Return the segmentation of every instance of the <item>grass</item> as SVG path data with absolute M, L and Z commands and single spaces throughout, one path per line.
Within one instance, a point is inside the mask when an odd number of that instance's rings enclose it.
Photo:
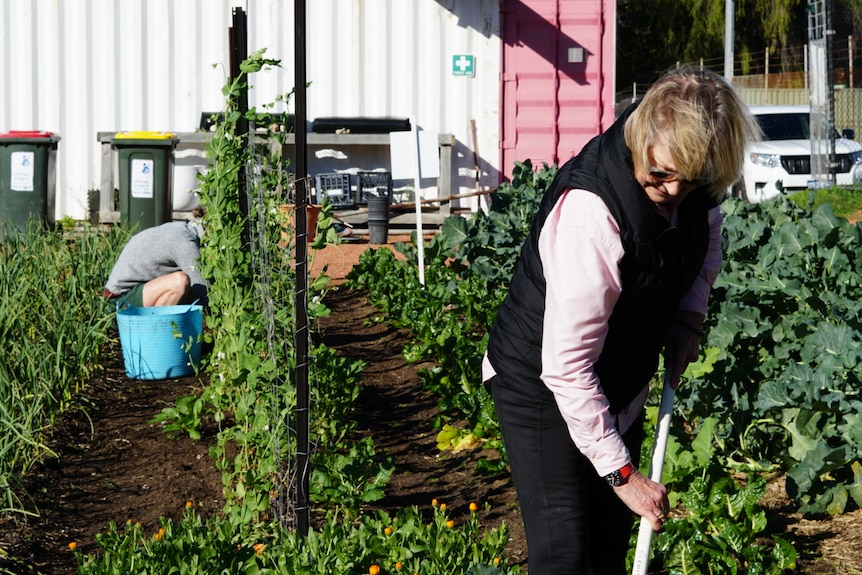
M 814 209 L 825 203 L 831 203 L 835 214 L 852 222 L 862 221 L 862 189 L 851 187 L 834 187 L 813 191 L 804 191 L 791 195 L 790 199 L 800 205 L 809 206 Z

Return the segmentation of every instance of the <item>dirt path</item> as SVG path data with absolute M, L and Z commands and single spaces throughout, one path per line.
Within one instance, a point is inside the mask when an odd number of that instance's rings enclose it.
M 215 440 L 214 430 L 209 430 L 199 442 L 184 436 L 170 440 L 159 426 L 148 422 L 164 408 L 174 405 L 177 396 L 198 394 L 201 386 L 194 377 L 161 381 L 134 381 L 126 377 L 118 344 L 114 342 L 105 355 L 105 371 L 89 383 L 81 408 L 65 412 L 56 423 L 48 444 L 54 455 L 35 467 L 26 478 L 26 490 L 33 498 L 27 507 L 40 510 L 40 517 L 0 516 L 0 568 L 12 573 L 43 573 L 53 575 L 77 574 L 75 559 L 68 547 L 69 542 L 76 541 L 80 550 L 90 553 L 96 551 L 95 534 L 102 532 L 110 521 L 122 526 L 126 521 L 140 522 L 146 531 L 156 533 L 161 516 L 181 519 L 186 501 L 192 501 L 201 514 L 218 513 L 223 505 L 221 478 L 207 452 Z M 5 553 L 18 558 L 12 561 Z
M 443 501 L 454 516 L 467 515 L 469 503 L 476 502 L 483 510 L 486 503 L 490 506 L 489 512 L 479 511 L 483 524 L 497 527 L 502 521 L 510 526 L 509 562 L 524 565 L 526 558 L 526 540 L 515 501 L 514 489 L 508 474 L 490 478 L 477 475 L 475 469 L 478 458 L 486 454 L 479 451 L 454 454 L 438 450 L 432 421 L 439 414 L 435 398 L 423 389 L 418 370 L 429 365 L 407 364 L 401 356 L 402 347 L 409 341 L 409 334 L 381 322 L 366 322 L 380 315 L 366 300 L 365 293 L 336 289 L 325 300 L 333 310 L 338 310 L 324 328 L 322 341 L 346 356 L 368 362 L 363 374 L 364 387 L 357 402 L 355 413 L 360 429 L 373 436 L 378 454 L 392 459 L 396 470 L 387 487 L 385 500 L 374 505 L 393 514 L 406 507 L 415 506 L 429 510 L 432 499 Z M 363 326 L 361 338 L 357 338 L 357 326 Z
M 333 287 L 344 283 L 347 275 L 358 260 L 359 256 L 366 250 L 383 248 L 392 250 L 398 257 L 404 257 L 395 250 L 394 245 L 398 242 L 410 242 L 410 235 L 396 235 L 390 234 L 387 239 L 387 243 L 374 245 L 370 244 L 364 239 L 356 241 L 346 242 L 339 245 L 326 246 L 324 249 L 313 251 L 310 256 L 310 263 L 311 275 L 315 276 L 325 270 L 330 277 Z

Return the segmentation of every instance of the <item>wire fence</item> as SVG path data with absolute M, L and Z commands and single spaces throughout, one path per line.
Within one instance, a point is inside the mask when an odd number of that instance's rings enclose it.
M 307 453 L 313 446 L 300 446 L 295 418 L 298 382 L 294 381 L 296 333 L 309 335 L 309 325 L 296 327 L 296 274 L 301 266 L 294 259 L 296 252 L 290 191 L 293 175 L 288 173 L 285 163 L 271 155 L 268 146 L 261 146 L 253 151 L 246 170 L 246 188 L 250 218 L 250 256 L 255 278 L 254 307 L 262 315 L 268 356 L 277 366 L 270 384 L 270 397 L 259 404 L 255 410 L 265 410 L 274 429 L 272 450 L 277 466 L 274 490 L 270 495 L 273 515 L 289 530 L 297 530 L 301 515 L 306 510 L 298 508 L 298 502 L 307 501 L 307 497 L 300 497 L 304 477 L 309 471 L 300 467 L 307 465 L 308 459 L 298 457 L 300 451 Z M 314 377 L 310 376 L 304 385 L 313 385 Z

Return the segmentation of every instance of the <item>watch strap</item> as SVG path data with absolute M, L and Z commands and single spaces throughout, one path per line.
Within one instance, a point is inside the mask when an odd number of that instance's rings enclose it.
M 617 470 L 612 472 L 604 477 L 604 478 L 610 486 L 615 487 L 625 484 L 628 479 L 635 470 L 634 465 L 630 462 Z

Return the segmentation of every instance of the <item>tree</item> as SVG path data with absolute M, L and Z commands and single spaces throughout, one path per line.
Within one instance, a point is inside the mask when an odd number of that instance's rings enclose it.
M 619 0 L 618 5 L 617 85 L 623 89 L 635 82 L 648 84 L 661 72 L 681 61 L 698 62 L 702 60 L 707 67 L 723 71 L 725 21 L 725 0 L 656 0 L 649 2 L 634 0 Z M 734 51 L 740 64 L 734 66 L 735 70 L 747 71 L 749 55 L 764 52 L 777 53 L 782 69 L 789 69 L 800 65 L 798 51 L 786 50 L 790 46 L 804 46 L 807 42 L 807 28 L 806 3 L 802 0 L 735 0 L 735 30 Z M 845 4 L 852 4 L 862 18 L 862 0 L 839 0 Z

